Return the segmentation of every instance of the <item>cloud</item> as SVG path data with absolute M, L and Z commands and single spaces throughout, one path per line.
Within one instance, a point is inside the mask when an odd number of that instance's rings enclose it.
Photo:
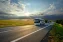
M 55 2 L 52 3 L 54 4 L 50 4 L 50 7 L 46 9 L 44 13 L 50 15 L 54 14 L 58 15 L 59 14 L 63 14 L 63 0 L 58 0 Z
M 54 4 L 50 4 L 50 7 L 47 9 L 51 10 L 52 8 L 52 10 L 56 9 L 55 5 Z
M 0 0 L 0 11 L 8 12 L 9 11 L 8 8 L 10 7 L 8 7 L 10 3 L 9 0 Z
M 27 14 L 25 13 L 29 11 L 27 10 L 26 9 L 26 8 L 28 4 L 26 2 L 26 4 L 20 1 L 18 1 L 18 4 L 14 3 L 11 3 L 11 7 L 10 10 L 11 8 L 11 13 L 16 15 L 19 16 L 25 16 Z
M 22 10 L 25 10 L 26 5 L 24 4 L 22 4 Z
M 7 17 L 12 16 L 21 15 L 25 15 L 23 14 L 25 10 L 26 4 L 23 4 L 23 3 L 19 1 L 18 3 L 17 3 L 12 2 L 11 4 L 11 0 L 0 0 L 0 19 L 2 15 L 2 17 L 7 16 L 5 17 L 9 16 Z
M 10 3 L 11 0 L 0 0 L 0 11 L 7 12 L 13 14 L 12 12 L 20 12 L 24 11 L 24 10 L 26 6 L 26 5 L 18 2 L 18 4 L 16 3 Z
M 46 14 L 50 11 L 52 11 L 56 9 L 55 4 L 54 6 L 54 2 L 53 4 L 49 4 L 51 5 L 46 9 L 43 11 L 41 12 L 45 14 Z
M 58 4 L 55 5 L 54 3 L 52 4 L 50 4 L 49 8 L 48 8 L 42 12 L 46 15 L 47 13 L 48 15 L 57 14 L 63 14 L 63 8 L 61 8 L 59 9 L 58 7 L 58 10 L 56 5 Z
M 59 15 L 63 14 L 63 9 L 61 8 L 59 9 L 55 9 L 47 12 L 46 14 L 52 15 L 53 14 L 57 14 L 55 15 L 61 14 Z

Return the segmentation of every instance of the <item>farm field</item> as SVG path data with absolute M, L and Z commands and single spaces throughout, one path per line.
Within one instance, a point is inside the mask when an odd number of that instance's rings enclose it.
M 13 20 L 0 20 L 0 28 L 3 27 L 15 26 L 20 26 L 29 25 L 33 25 L 34 23 L 33 19 L 24 19 L 18 20 L 20 19 L 13 19 L 15 20 L 11 19 Z

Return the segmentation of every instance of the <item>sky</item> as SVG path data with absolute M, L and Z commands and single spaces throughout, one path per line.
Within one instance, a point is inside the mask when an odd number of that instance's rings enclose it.
M 61 14 L 59 15 L 63 14 L 63 0 L 0 0 L 0 19 L 3 18 L 8 17 L 6 18 L 10 18 L 18 16 L 19 17 L 24 16 L 37 15 L 41 14 L 46 15 L 52 15 L 52 14 L 56 15 Z

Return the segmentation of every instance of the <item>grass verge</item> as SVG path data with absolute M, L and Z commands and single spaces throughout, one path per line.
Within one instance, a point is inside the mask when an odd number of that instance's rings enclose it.
M 53 38 L 54 42 L 63 42 L 63 26 L 60 24 L 55 23 L 53 26 L 51 31 L 50 32 L 52 38 L 53 36 L 52 40 Z

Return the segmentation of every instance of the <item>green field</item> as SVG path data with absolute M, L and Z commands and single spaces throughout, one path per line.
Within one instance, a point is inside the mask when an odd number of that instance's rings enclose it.
M 23 19 L 19 20 L 13 19 L 15 20 L 0 20 L 0 28 L 3 27 L 15 26 L 20 26 L 29 25 L 33 25 L 34 23 L 33 19 Z

